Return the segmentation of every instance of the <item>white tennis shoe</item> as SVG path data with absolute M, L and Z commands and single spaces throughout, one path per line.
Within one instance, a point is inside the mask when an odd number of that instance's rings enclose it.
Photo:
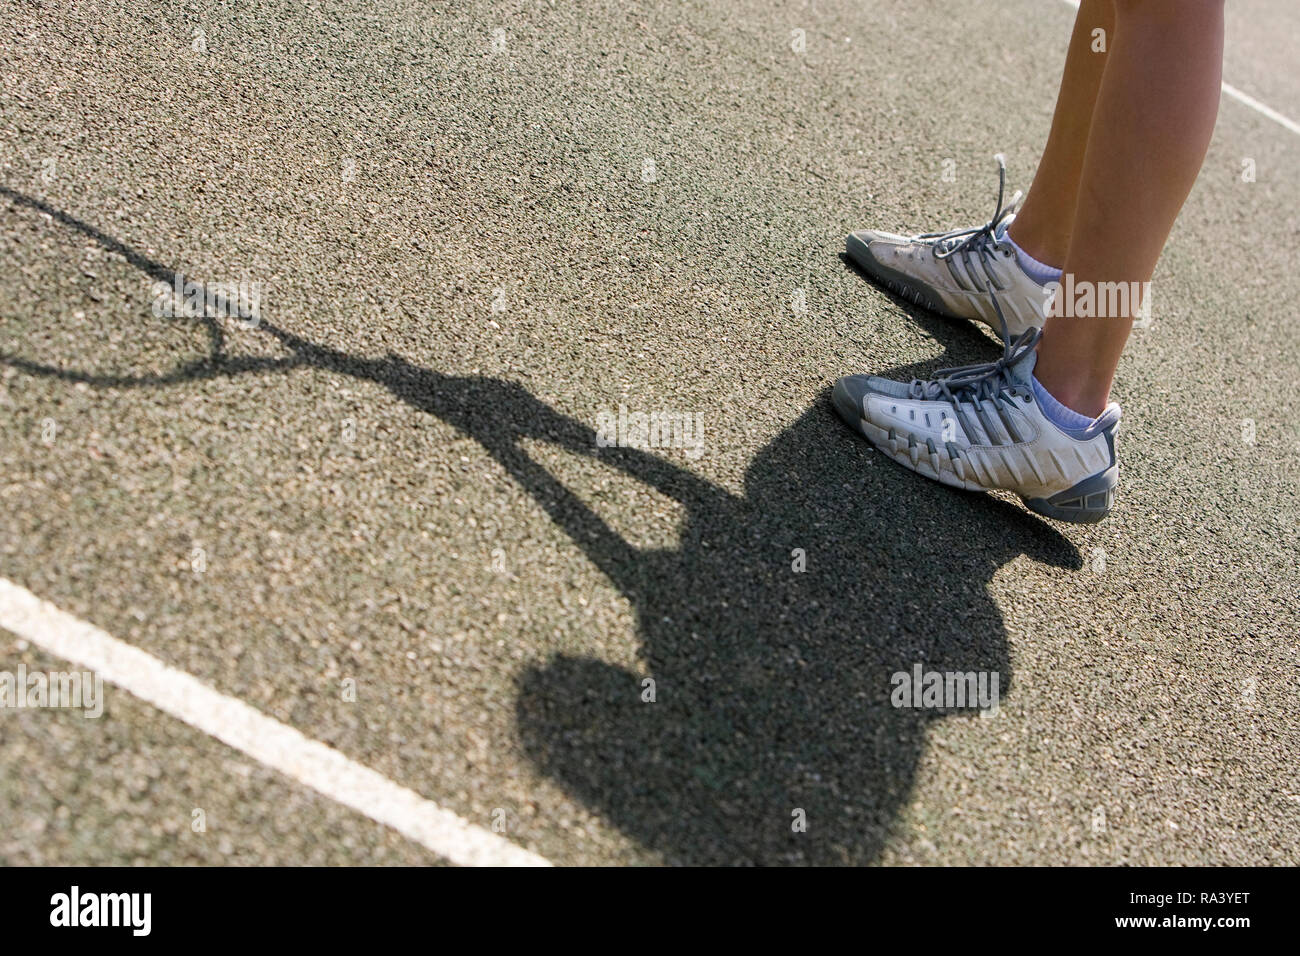
M 867 375 L 853 375 L 838 380 L 831 394 L 838 413 L 877 447 L 905 467 L 945 484 L 972 490 L 1004 489 L 1019 494 L 1031 510 L 1058 520 L 1085 523 L 1100 521 L 1112 510 L 1119 475 L 1115 441 L 1121 414 L 1120 406 L 1113 403 L 1084 427 L 1066 430 L 1048 418 L 1038 403 L 1032 381 L 1039 330 L 1030 330 L 1004 347 L 1004 356 L 993 363 L 941 370 L 933 380 L 904 383 Z
M 846 254 L 871 276 L 901 296 L 940 314 L 980 322 L 993 328 L 1006 341 L 1014 340 L 1030 328 L 1042 328 L 1054 291 L 1036 282 L 1023 268 L 1006 235 L 1021 194 L 1018 190 L 1004 207 L 1005 161 L 999 154 L 999 194 L 993 218 L 983 226 L 909 237 L 875 230 L 859 230 L 846 236 Z

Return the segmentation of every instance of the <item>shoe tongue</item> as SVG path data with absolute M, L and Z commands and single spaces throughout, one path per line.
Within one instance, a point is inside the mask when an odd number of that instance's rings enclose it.
M 1036 349 L 1028 349 L 1023 356 L 1010 365 L 1008 369 L 1012 377 L 1027 385 L 1031 385 L 1033 373 L 1036 364 L 1037 354 Z
M 994 232 L 995 239 L 999 242 L 1004 242 L 1006 238 L 1006 234 L 1008 229 L 1015 218 L 1014 213 L 1003 220 Z

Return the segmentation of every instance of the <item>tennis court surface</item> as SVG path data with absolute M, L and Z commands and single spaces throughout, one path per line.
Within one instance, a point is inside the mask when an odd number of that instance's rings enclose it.
M 1280 0 L 1229 3 L 1225 94 L 1208 160 L 1156 273 L 1151 327 L 1135 331 L 1115 388 L 1125 412 L 1119 506 L 1097 527 L 1054 524 L 1008 498 L 955 492 L 898 469 L 841 424 L 825 397 L 830 382 L 853 371 L 908 377 L 997 356 L 994 338 L 890 297 L 840 259 L 845 232 L 868 226 L 912 232 L 985 222 L 996 194 L 995 152 L 1006 154 L 1010 187 L 1027 190 L 1049 123 L 1074 11 L 1062 0 L 992 2 L 370 3 L 123 3 L 11 4 L 0 32 L 0 672 L 101 675 L 103 707 L 10 707 L 0 714 L 0 862 L 8 864 L 869 864 L 1300 864 L 1300 613 L 1300 369 L 1296 243 L 1300 223 L 1300 9 Z M 997 674 L 997 707 L 895 708 L 893 674 Z M 625 447 L 641 423 L 654 424 L 652 448 Z

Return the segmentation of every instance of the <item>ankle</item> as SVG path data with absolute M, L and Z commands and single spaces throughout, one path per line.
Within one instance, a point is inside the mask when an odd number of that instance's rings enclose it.
M 1051 394 L 1035 376 L 1031 375 L 1031 386 L 1041 412 L 1058 427 L 1069 430 L 1085 429 L 1096 416 L 1076 412 Z
M 1039 384 L 1064 407 L 1091 420 L 1100 415 L 1106 409 L 1109 399 L 1108 394 L 1098 394 L 1082 389 L 1072 390 L 1068 388 L 1053 387 L 1039 380 Z
M 1052 283 L 1059 283 L 1063 277 L 1061 269 L 1045 263 L 1028 253 L 1009 233 L 1004 238 L 1014 251 L 1016 259 L 1022 271 L 1038 284 L 1045 287 Z
M 1059 272 L 1064 264 L 1069 238 L 1057 239 L 1042 234 L 1028 225 L 1022 224 L 1022 214 L 1016 217 L 1007 229 L 1006 235 L 1014 244 L 1018 250 L 1044 266 Z
M 1051 368 L 1036 368 L 1033 377 L 1042 388 L 1054 399 L 1068 410 L 1086 417 L 1090 420 L 1095 418 L 1105 410 L 1109 401 L 1109 382 L 1102 383 L 1090 381 L 1078 376 L 1060 376 L 1054 375 Z

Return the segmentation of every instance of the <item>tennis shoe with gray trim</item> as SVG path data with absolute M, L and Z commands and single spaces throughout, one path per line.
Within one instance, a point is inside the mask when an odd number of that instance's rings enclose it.
M 926 233 L 910 237 L 876 230 L 850 232 L 846 239 L 846 254 L 873 278 L 897 294 L 935 312 L 988 325 L 1006 341 L 1013 340 L 1030 328 L 1042 328 L 1053 290 L 1036 282 L 1023 268 L 1006 235 L 1021 194 L 1018 190 L 1004 206 L 1005 161 L 999 154 L 999 192 L 993 218 L 983 226 L 940 233 Z M 994 295 L 1000 300 L 1002 316 L 994 303 Z
M 1079 429 L 1061 428 L 1044 414 L 1035 396 L 1032 380 L 1039 330 L 1030 330 L 1004 348 L 1003 357 L 993 363 L 941 370 L 933 380 L 904 383 L 867 375 L 842 377 L 832 389 L 832 401 L 839 414 L 878 448 L 903 466 L 944 484 L 972 490 L 1004 489 L 1019 494 L 1031 511 L 1062 521 L 1089 523 L 1099 521 L 1112 511 L 1119 474 L 1115 441 L 1121 415 L 1120 406 L 1112 403 L 1098 417 Z

